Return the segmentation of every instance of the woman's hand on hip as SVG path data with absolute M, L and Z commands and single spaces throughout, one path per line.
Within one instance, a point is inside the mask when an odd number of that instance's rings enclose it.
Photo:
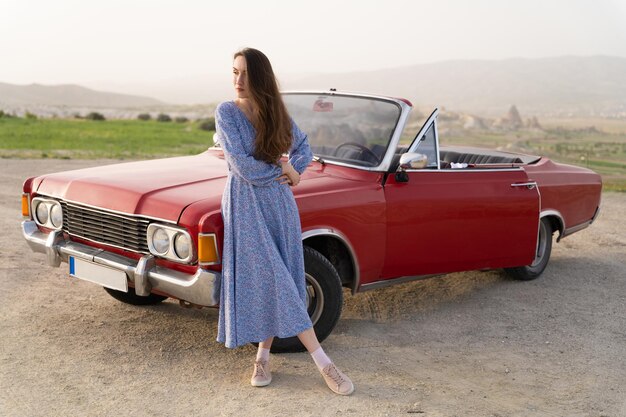
M 292 186 L 298 185 L 300 181 L 300 175 L 293 167 L 289 162 L 281 162 L 282 174 L 276 179 L 282 184 L 287 183 Z

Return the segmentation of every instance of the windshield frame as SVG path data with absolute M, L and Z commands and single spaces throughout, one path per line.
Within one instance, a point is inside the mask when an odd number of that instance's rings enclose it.
M 412 107 L 406 102 L 402 100 L 389 97 L 370 94 L 345 92 L 327 91 L 285 91 L 280 93 L 283 95 L 321 95 L 342 97 L 371 99 L 372 100 L 383 101 L 397 106 L 400 111 L 384 154 L 379 165 L 370 167 L 337 160 L 322 156 L 316 155 L 323 159 L 325 163 L 368 171 L 381 171 L 385 172 L 389 169 L 409 114 Z

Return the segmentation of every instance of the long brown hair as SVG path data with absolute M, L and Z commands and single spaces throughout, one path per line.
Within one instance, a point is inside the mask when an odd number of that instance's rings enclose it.
M 246 61 L 249 98 L 254 105 L 255 127 L 257 134 L 255 141 L 255 158 L 270 163 L 276 163 L 283 153 L 288 152 L 292 144 L 291 123 L 288 112 L 280 94 L 278 84 L 269 59 L 261 51 L 251 48 L 244 48 L 234 54 L 233 60 L 242 55 Z

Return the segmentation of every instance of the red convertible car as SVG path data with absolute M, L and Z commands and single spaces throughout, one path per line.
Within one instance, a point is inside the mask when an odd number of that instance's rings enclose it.
M 315 156 L 294 192 L 301 216 L 309 312 L 320 341 L 329 335 L 341 315 L 344 286 L 354 293 L 453 272 L 502 268 L 521 280 L 535 279 L 544 271 L 550 257 L 553 234 L 558 234 L 557 241 L 590 225 L 599 213 L 601 177 L 588 169 L 555 163 L 548 158 L 470 148 L 439 146 L 436 109 L 408 146 L 399 144 L 412 106 L 408 100 L 372 95 L 341 93 L 334 91 L 284 93 L 284 99 L 293 118 L 307 135 Z M 52 267 L 67 261 L 69 275 L 102 285 L 112 297 L 129 304 L 154 304 L 171 297 L 188 306 L 218 306 L 220 290 L 220 255 L 223 233 L 220 204 L 228 170 L 221 149 L 214 147 L 199 155 L 119 164 L 51 174 L 27 179 L 23 187 L 23 235 L 33 251 L 44 253 Z M 274 351 L 291 351 L 303 348 L 296 337 L 274 341 Z

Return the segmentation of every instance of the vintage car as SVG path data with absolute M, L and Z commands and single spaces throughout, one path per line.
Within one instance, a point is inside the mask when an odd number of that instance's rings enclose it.
M 408 100 L 367 94 L 344 93 L 329 91 L 283 93 L 291 115 L 308 137 L 314 156 L 299 185 L 293 189 L 301 217 L 309 312 L 320 341 L 329 335 L 341 315 L 344 287 L 355 293 L 453 272 L 502 268 L 521 280 L 535 279 L 544 271 L 550 257 L 553 234 L 558 233 L 558 240 L 590 225 L 599 213 L 601 177 L 588 169 L 555 163 L 548 158 L 480 149 L 439 146 L 436 109 L 407 146 L 400 143 L 412 106 Z M 144 305 L 158 303 L 169 297 L 187 306 L 218 306 L 220 291 L 220 256 L 223 234 L 220 206 L 228 169 L 222 151 L 215 145 L 199 155 L 118 164 L 51 174 L 27 179 L 22 189 L 23 235 L 33 251 L 46 254 L 48 265 L 68 264 L 69 275 L 101 285 L 111 296 L 127 304 Z M 303 349 L 296 337 L 275 340 L 273 351 L 292 351 Z

